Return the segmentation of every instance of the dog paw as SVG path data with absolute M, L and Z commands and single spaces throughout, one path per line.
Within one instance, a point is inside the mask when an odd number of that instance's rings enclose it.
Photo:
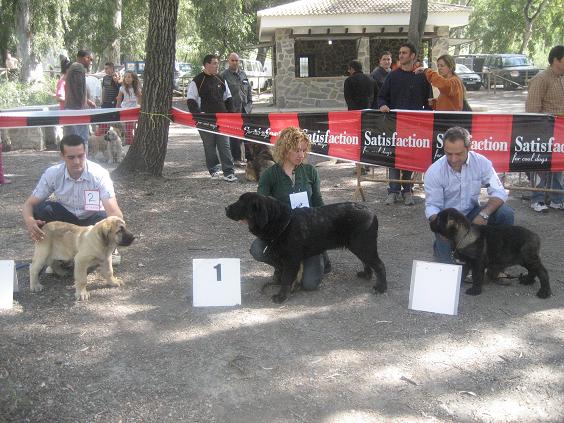
M 278 294 L 276 294 L 272 296 L 272 301 L 275 303 L 280 304 L 286 301 L 287 300 L 287 296 Z
M 89 299 L 89 293 L 88 293 L 85 288 L 84 290 L 78 291 L 75 294 L 75 296 L 76 300 L 80 301 L 84 301 Z
M 375 294 L 381 294 L 386 292 L 387 291 L 387 287 L 386 286 L 381 284 L 376 284 L 378 285 L 374 285 L 373 288 Z
M 33 286 L 30 286 L 30 291 L 33 292 L 38 292 L 42 291 L 44 287 L 39 283 L 38 283 Z
M 373 274 L 364 271 L 360 271 L 358 272 L 357 273 L 357 277 L 362 279 L 369 280 L 371 279 L 372 275 Z
M 541 288 L 537 293 L 536 296 L 542 299 L 545 299 L 551 296 L 552 294 L 550 289 L 545 289 Z
M 469 295 L 480 295 L 482 291 L 482 289 L 483 288 L 474 286 L 464 291 Z
M 112 279 L 108 281 L 108 283 L 110 286 L 119 287 L 123 285 L 123 281 L 121 279 L 114 277 Z
M 531 275 L 527 274 L 523 275 L 524 274 L 520 274 L 519 277 L 519 283 L 525 285 L 530 285 L 534 284 L 535 280 Z

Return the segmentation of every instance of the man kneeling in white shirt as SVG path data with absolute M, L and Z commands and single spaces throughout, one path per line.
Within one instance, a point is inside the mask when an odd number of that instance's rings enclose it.
M 425 175 L 425 213 L 429 221 L 433 221 L 441 210 L 448 208 L 454 208 L 465 215 L 473 224 L 484 225 L 514 225 L 514 210 L 505 204 L 508 196 L 489 159 L 480 154 L 470 151 L 470 134 L 466 129 L 459 127 L 454 127 L 447 130 L 444 135 L 444 156 L 430 166 Z M 437 261 L 444 263 L 453 263 L 452 248 L 448 240 L 437 234 L 434 244 L 434 255 Z M 487 188 L 489 198 L 486 204 L 481 206 L 479 202 L 481 187 Z

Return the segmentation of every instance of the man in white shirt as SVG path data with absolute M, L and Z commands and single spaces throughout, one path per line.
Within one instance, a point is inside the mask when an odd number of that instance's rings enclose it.
M 61 221 L 81 226 L 93 225 L 108 216 L 124 217 L 117 203 L 113 184 L 108 171 L 99 165 L 86 159 L 86 149 L 84 139 L 75 133 L 63 137 L 60 144 L 62 163 L 52 166 L 45 171 L 33 192 L 24 203 L 22 213 L 28 232 L 32 240 L 37 241 L 41 240 L 45 235 L 41 228 L 45 223 L 53 221 Z M 118 254 L 114 252 L 113 263 L 118 264 L 120 260 Z M 51 195 L 55 196 L 54 201 L 48 200 Z
M 443 138 L 445 155 L 430 166 L 425 175 L 425 187 L 426 201 L 425 213 L 429 221 L 433 221 L 441 210 L 448 208 L 454 208 L 466 215 L 473 224 L 484 225 L 514 225 L 514 210 L 504 204 L 507 199 L 507 194 L 490 161 L 483 155 L 470 151 L 470 135 L 466 129 L 459 127 L 453 127 L 446 131 Z M 437 260 L 444 263 L 452 263 L 452 248 L 449 241 L 437 234 L 434 246 L 434 254 Z M 481 187 L 487 188 L 489 198 L 486 204 L 481 206 L 479 202 Z

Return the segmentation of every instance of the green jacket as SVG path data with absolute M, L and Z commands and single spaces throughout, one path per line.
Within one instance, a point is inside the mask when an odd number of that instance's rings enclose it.
M 295 184 L 292 184 L 292 180 L 284 171 L 280 165 L 276 163 L 262 174 L 259 181 L 258 189 L 258 193 L 273 197 L 290 206 L 290 194 L 305 191 L 307 192 L 309 203 L 311 207 L 316 207 L 324 205 L 320 190 L 320 182 L 317 170 L 311 164 L 301 164 L 295 170 Z

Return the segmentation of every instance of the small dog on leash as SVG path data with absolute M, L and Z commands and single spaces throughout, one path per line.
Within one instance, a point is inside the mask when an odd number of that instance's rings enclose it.
M 103 153 L 103 157 L 109 164 L 121 162 L 123 155 L 123 150 L 122 141 L 116 129 L 111 126 L 105 134 L 100 136 L 92 135 L 89 138 L 89 146 L 90 156 L 95 159 L 99 152 Z

